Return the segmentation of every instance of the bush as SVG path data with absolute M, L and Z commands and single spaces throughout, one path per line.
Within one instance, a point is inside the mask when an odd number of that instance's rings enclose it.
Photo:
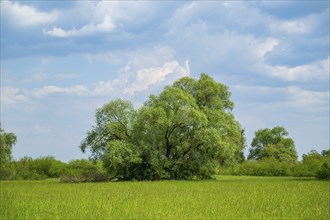
M 13 163 L 15 172 L 14 179 L 22 179 L 39 180 L 49 178 L 57 178 L 61 176 L 64 172 L 65 170 L 66 164 L 60 161 L 56 160 L 52 157 L 50 156 L 46 156 L 48 157 L 42 157 L 35 159 L 30 158 L 32 157 L 25 157 Z
M 312 177 L 317 177 L 322 179 L 326 179 L 327 176 L 329 176 L 330 157 L 329 150 L 327 151 L 323 151 L 322 154 L 321 154 L 314 150 L 313 150 L 308 153 L 309 154 L 304 154 L 302 160 L 297 167 L 295 172 L 294 174 L 295 176 Z
M 71 183 L 80 182 L 94 182 L 107 181 L 108 179 L 106 173 L 104 169 L 100 163 L 96 164 L 88 160 L 82 159 L 78 160 L 73 160 L 68 163 L 67 168 L 63 175 L 62 174 L 60 182 L 67 182 Z
M 63 173 L 65 169 L 65 164 L 62 162 L 54 159 L 53 157 L 49 156 L 47 157 L 41 157 L 34 160 L 32 162 L 31 166 L 32 170 L 34 170 L 39 174 L 48 178 L 55 178 L 60 177 Z
M 14 170 L 10 167 L 0 167 L 0 180 L 9 180 L 13 179 L 14 175 L 15 175 Z
M 330 179 L 330 165 L 329 161 L 325 162 L 324 162 L 321 168 L 317 173 L 317 175 L 316 175 L 318 179 Z
M 221 171 L 221 174 L 242 175 L 255 176 L 292 176 L 296 165 L 294 163 L 284 162 L 279 161 L 274 159 L 268 158 L 269 159 L 257 160 L 247 160 L 240 164 L 238 164 L 230 168 L 226 168 Z
M 226 175 L 240 175 L 263 176 L 287 176 L 310 177 L 316 177 L 319 179 L 330 179 L 330 150 L 324 151 L 323 150 L 321 154 L 314 150 L 311 150 L 308 154 L 304 154 L 302 161 L 298 163 L 286 162 L 277 160 L 273 158 L 270 158 L 258 160 L 248 160 L 234 166 L 228 167 L 222 167 L 219 174 Z
M 15 162 L 14 161 L 15 173 L 14 179 L 21 180 L 25 180 L 29 179 L 30 180 L 37 180 L 46 179 L 47 177 L 43 175 L 38 173 L 33 166 L 33 159 L 30 157 L 25 157 Z

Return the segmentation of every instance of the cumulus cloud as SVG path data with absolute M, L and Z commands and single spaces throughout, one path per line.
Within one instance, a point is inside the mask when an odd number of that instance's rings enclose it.
M 30 101 L 30 99 L 25 95 L 24 95 L 22 90 L 18 88 L 12 87 L 2 87 L 1 90 L 1 104 L 11 104 L 26 103 Z
M 278 87 L 264 86 L 236 85 L 232 87 L 236 97 L 245 96 L 245 102 L 252 104 L 253 103 L 264 104 L 268 105 L 272 103 L 281 103 L 282 106 L 298 107 L 306 109 L 311 108 L 322 106 L 327 106 L 329 102 L 329 91 L 315 91 L 301 88 L 297 86 Z
M 1 12 L 7 18 L 15 25 L 18 26 L 30 26 L 51 23 L 57 20 L 59 14 L 57 11 L 47 12 L 43 12 L 38 10 L 31 6 L 26 5 L 11 1 L 2 1 L 1 4 L 2 9 Z
M 329 80 L 329 63 L 330 59 L 329 57 L 323 60 L 319 60 L 312 63 L 293 67 L 281 66 L 268 66 L 269 72 L 271 76 L 275 78 L 279 78 L 288 81 L 299 81 L 320 80 Z
M 122 84 L 125 82 L 121 79 L 117 78 L 117 79 L 105 81 L 101 81 L 99 82 L 95 85 L 94 86 L 92 90 L 90 90 L 89 95 L 94 96 L 106 96 L 113 93 L 115 91 L 119 92 L 120 88 L 119 88 L 121 83 Z
M 61 28 L 54 27 L 52 30 L 48 30 L 44 29 L 43 32 L 44 34 L 49 35 L 55 37 L 71 37 L 82 36 L 91 35 L 99 33 L 105 33 L 113 31 L 113 30 L 116 26 L 112 20 L 109 16 L 105 16 L 105 17 L 101 23 L 95 24 L 94 23 L 87 25 L 84 26 L 79 29 L 74 28 L 69 30 L 65 30 Z
M 257 39 L 259 40 L 253 39 L 251 45 L 253 50 L 257 53 L 258 57 L 263 58 L 267 53 L 272 52 L 274 48 L 278 45 L 279 41 L 276 39 L 272 38 L 269 38 L 265 39 Z
M 147 90 L 154 85 L 164 85 L 172 83 L 179 78 L 184 76 L 188 76 L 190 72 L 189 63 L 188 59 L 183 66 L 177 60 L 173 60 L 164 63 L 162 66 L 156 67 L 139 69 L 135 71 L 136 66 L 142 65 L 137 61 L 126 65 L 123 69 L 123 73 L 114 79 L 106 81 L 99 81 L 98 83 L 87 85 L 74 85 L 70 87 L 64 87 L 52 85 L 48 85 L 30 90 L 24 90 L 12 87 L 3 87 L 2 92 L 1 101 L 5 103 L 16 104 L 16 103 L 27 102 L 34 99 L 40 99 L 52 95 L 59 95 L 63 94 L 70 95 L 87 97 L 100 96 L 116 96 L 120 97 L 124 95 L 135 95 L 140 92 Z
M 117 73 L 117 77 L 111 80 L 103 80 L 92 86 L 90 91 L 90 95 L 95 96 L 99 96 L 113 94 L 120 96 L 133 95 L 149 89 L 153 85 L 157 84 L 162 86 L 170 83 L 182 76 L 188 75 L 190 71 L 188 61 L 181 66 L 176 59 L 175 51 L 171 47 L 165 46 L 157 46 L 150 48 L 141 48 L 134 50 L 122 51 L 113 51 L 105 53 L 89 54 L 85 55 L 85 57 L 89 63 L 100 62 L 105 62 L 109 64 L 118 66 Z
M 326 105 L 328 108 L 329 100 L 329 92 L 321 91 L 313 91 L 301 89 L 302 88 L 292 86 L 285 89 L 288 94 L 289 98 L 293 103 L 295 105 L 303 107 L 308 107 Z
M 309 32 L 309 28 L 307 24 L 303 21 L 299 20 L 292 20 L 290 21 L 275 21 L 271 23 L 270 24 L 270 29 L 272 29 L 274 31 L 280 32 L 288 34 L 304 34 Z
M 173 61 L 167 62 L 162 65 L 164 66 L 159 67 L 142 69 L 137 72 L 136 78 L 132 85 L 128 87 L 123 91 L 128 94 L 133 95 L 138 92 L 140 92 L 146 90 L 151 86 L 161 82 L 164 82 L 169 75 L 174 75 L 174 78 L 179 78 L 184 76 L 188 76 L 190 72 L 189 63 L 189 61 L 186 61 L 184 66 L 181 66 L 178 61 L 174 60 Z
M 147 30 L 149 24 L 153 22 L 156 17 L 158 19 L 159 14 L 164 13 L 164 8 L 159 4 L 151 2 L 136 2 L 114 1 L 99 1 L 95 2 L 83 1 L 78 1 L 75 8 L 69 12 L 81 18 L 81 19 L 74 21 L 77 23 L 82 22 L 86 25 L 78 25 L 82 27 L 77 28 L 77 25 L 70 29 L 65 29 L 61 27 L 54 27 L 50 30 L 46 29 L 43 30 L 43 34 L 55 37 L 74 37 L 98 34 L 101 33 L 107 33 L 111 32 L 118 27 L 125 29 L 134 29 L 143 27 Z M 165 6 L 168 4 L 164 3 L 161 5 Z

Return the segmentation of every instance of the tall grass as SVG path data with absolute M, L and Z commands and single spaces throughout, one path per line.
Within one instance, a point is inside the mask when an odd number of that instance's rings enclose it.
M 296 178 L 244 177 L 221 177 L 217 180 L 211 181 L 172 181 L 138 182 L 85 183 L 77 184 L 66 184 L 55 181 L 1 181 L 1 203 L 0 214 L 0 219 L 124 219 L 236 219 L 329 219 L 330 182 Z

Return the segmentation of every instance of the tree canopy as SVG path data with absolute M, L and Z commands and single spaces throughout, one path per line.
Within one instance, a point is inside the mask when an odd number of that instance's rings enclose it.
M 181 78 L 171 86 L 167 86 L 159 95 L 151 95 L 140 109 L 135 110 L 130 102 L 119 99 L 109 102 L 96 111 L 95 126 L 87 134 L 80 147 L 83 152 L 90 148 L 92 160 L 101 160 L 112 178 L 121 179 L 136 179 L 140 180 L 147 179 L 175 179 L 210 178 L 221 164 L 233 164 L 240 160 L 245 143 L 244 132 L 232 113 L 234 105 L 230 98 L 230 93 L 227 86 L 216 82 L 208 75 L 202 74 L 198 80 L 188 77 Z
M 12 146 L 16 144 L 17 138 L 15 134 L 13 133 L 8 133 L 3 130 L 0 125 L 0 167 L 2 168 L 6 166 L 12 159 Z
M 255 136 L 252 141 L 248 159 L 258 159 L 256 160 L 267 158 L 271 158 L 276 159 L 280 161 L 292 162 L 296 162 L 298 157 L 293 139 L 285 137 L 289 134 L 288 133 L 285 128 L 280 126 L 277 126 L 269 130 L 268 128 L 259 130 L 255 132 Z

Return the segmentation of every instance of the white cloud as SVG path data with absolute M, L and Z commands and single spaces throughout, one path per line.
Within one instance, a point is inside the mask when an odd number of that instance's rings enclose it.
M 109 63 L 114 65 L 123 66 L 117 70 L 118 76 L 114 79 L 106 81 L 101 81 L 94 85 L 90 91 L 90 95 L 95 96 L 109 96 L 109 94 L 115 95 L 121 97 L 127 95 L 131 95 L 148 89 L 152 85 L 158 83 L 166 84 L 171 82 L 181 76 L 187 75 L 182 72 L 190 72 L 188 62 L 186 63 L 185 70 L 181 70 L 179 62 L 175 60 L 175 52 L 171 47 L 163 46 L 159 46 L 151 48 L 141 48 L 136 50 L 126 51 L 113 51 L 105 53 L 93 54 L 87 54 L 85 57 L 89 63 L 99 62 L 100 61 Z M 147 79 L 148 72 L 150 79 Z
M 44 87 L 32 90 L 30 93 L 32 96 L 38 98 L 47 96 L 52 94 L 61 93 L 73 94 L 80 95 L 88 94 L 88 88 L 87 88 L 84 86 L 80 85 L 76 85 L 72 87 L 61 87 L 50 85 Z
M 30 100 L 26 95 L 22 94 L 22 90 L 18 88 L 10 87 L 2 87 L 1 90 L 1 104 L 3 105 L 7 104 L 11 104 L 26 103 L 30 101 Z
M 329 91 L 316 91 L 308 90 L 295 86 L 281 87 L 259 86 L 236 85 L 231 87 L 236 97 L 241 97 L 240 99 L 249 105 L 249 104 L 270 105 L 275 103 L 282 108 L 286 109 L 298 108 L 307 112 L 312 109 L 322 108 L 326 106 L 328 109 L 329 101 Z
M 129 74 L 135 73 L 140 69 L 148 68 L 151 66 L 159 66 L 163 64 L 168 61 L 175 59 L 175 50 L 168 46 L 156 46 L 151 48 L 147 47 L 139 47 L 135 50 L 111 50 L 110 52 L 94 53 L 89 53 L 84 55 L 84 57 L 87 61 L 87 62 L 92 64 L 95 62 L 106 62 L 113 65 L 119 66 L 123 66 L 122 71 L 121 69 L 121 74 Z
M 268 53 L 272 51 L 278 45 L 279 41 L 276 39 L 273 38 L 269 38 L 263 41 L 261 40 L 255 41 L 257 42 L 253 45 L 256 51 L 259 56 L 259 57 L 263 57 Z
M 30 26 L 51 23 L 57 20 L 59 13 L 55 11 L 49 12 L 50 13 L 44 12 L 38 11 L 38 10 L 30 6 L 21 4 L 17 2 L 9 1 L 1 1 L 1 13 L 11 21 L 14 25 L 19 26 Z
M 94 87 L 94 89 L 89 92 L 90 95 L 95 96 L 105 96 L 111 94 L 115 91 L 119 92 L 120 89 L 118 87 L 119 85 L 125 83 L 120 79 L 113 79 L 115 80 L 102 81 L 98 82 Z
M 267 67 L 269 72 L 272 77 L 279 78 L 288 81 L 299 81 L 320 80 L 329 80 L 329 62 L 330 58 L 329 57 L 325 59 L 313 62 L 313 63 L 293 67 L 281 66 L 269 66 Z
M 48 30 L 44 29 L 43 32 L 44 34 L 56 37 L 71 37 L 82 36 L 91 35 L 99 33 L 107 33 L 113 31 L 113 30 L 116 26 L 112 20 L 109 16 L 105 16 L 105 17 L 101 23 L 95 24 L 94 23 L 87 25 L 84 26 L 79 29 L 74 28 L 70 30 L 66 30 L 59 28 L 55 27 L 51 30 Z
M 172 82 L 181 77 L 189 75 L 190 69 L 188 59 L 182 66 L 175 58 L 175 54 L 172 48 L 164 46 L 140 49 L 129 51 L 115 51 L 110 53 L 92 54 L 85 56 L 89 62 L 99 62 L 99 61 L 112 63 L 114 58 L 120 60 L 115 64 L 122 66 L 116 70 L 117 77 L 112 77 L 113 73 L 109 73 L 109 78 L 101 79 L 97 83 L 83 84 L 78 84 L 67 87 L 59 85 L 47 85 L 40 87 L 35 87 L 34 89 L 24 90 L 17 89 L 11 93 L 15 92 L 16 96 L 22 94 L 32 100 L 37 99 L 41 99 L 48 96 L 54 95 L 69 95 L 87 97 L 120 97 L 122 98 L 142 92 L 150 89 L 151 85 L 159 85 L 157 89 Z M 79 77 L 76 73 L 65 73 L 49 75 L 41 73 L 35 73 L 32 82 L 41 81 L 45 79 L 53 80 L 62 80 L 71 79 Z M 152 86 L 152 91 L 156 88 Z
M 329 105 L 329 92 L 327 92 L 305 90 L 298 87 L 288 87 L 286 90 L 289 96 L 289 98 L 293 103 L 293 104 L 297 106 L 308 107 L 324 105 Z
M 178 61 L 174 60 L 173 61 L 167 62 L 162 66 L 160 67 L 142 69 L 137 72 L 136 78 L 133 84 L 125 89 L 124 92 L 131 95 L 146 90 L 151 86 L 158 83 L 166 81 L 164 80 L 171 75 L 173 76 L 171 77 L 176 79 L 184 76 L 188 76 L 190 74 L 189 61 L 185 61 L 185 66 L 181 66 Z
M 87 1 L 76 1 L 76 7 L 71 10 L 66 12 L 64 16 L 71 19 L 70 20 L 77 25 L 69 30 L 58 26 L 51 29 L 43 29 L 43 34 L 55 37 L 74 37 L 98 34 L 99 33 L 107 33 L 112 32 L 116 27 L 123 28 L 131 27 L 135 28 L 140 25 L 152 21 L 154 17 L 158 16 L 157 7 L 161 8 L 158 4 L 154 4 L 151 2 L 136 2 L 114 1 L 97 1 L 93 2 Z M 77 27 L 78 22 L 84 24 Z
M 11 103 L 15 103 L 18 101 L 28 100 L 27 97 L 36 98 L 40 98 L 55 94 L 71 94 L 81 96 L 121 96 L 125 94 L 132 95 L 145 90 L 148 90 L 150 86 L 160 83 L 165 84 L 169 84 L 173 82 L 177 79 L 184 76 L 188 76 L 190 71 L 189 66 L 189 61 L 186 61 L 184 66 L 181 66 L 178 61 L 174 60 L 172 61 L 166 62 L 160 67 L 146 68 L 135 71 L 134 69 L 140 64 L 138 61 L 128 64 L 123 68 L 122 73 L 116 79 L 105 81 L 101 81 L 96 84 L 88 86 L 84 85 L 75 85 L 71 87 L 62 87 L 50 85 L 28 91 L 24 91 L 24 95 L 20 94 L 21 90 L 16 88 L 7 88 L 4 93 L 8 97 L 10 97 Z M 9 98 L 5 100 L 9 103 Z
M 315 14 L 305 15 L 304 17 L 288 20 L 274 19 L 276 18 L 271 17 L 269 20 L 267 25 L 270 30 L 273 34 L 298 35 L 314 34 L 318 35 L 320 34 L 320 30 L 325 29 L 327 29 L 323 26 L 327 23 L 323 23 L 329 18 L 329 12 L 328 10 L 324 10 L 323 12 Z
M 291 20 L 293 21 L 275 21 L 272 23 L 270 23 L 270 28 L 279 32 L 283 32 L 289 34 L 304 34 L 309 32 L 309 30 L 307 24 L 303 21 L 295 20 Z

